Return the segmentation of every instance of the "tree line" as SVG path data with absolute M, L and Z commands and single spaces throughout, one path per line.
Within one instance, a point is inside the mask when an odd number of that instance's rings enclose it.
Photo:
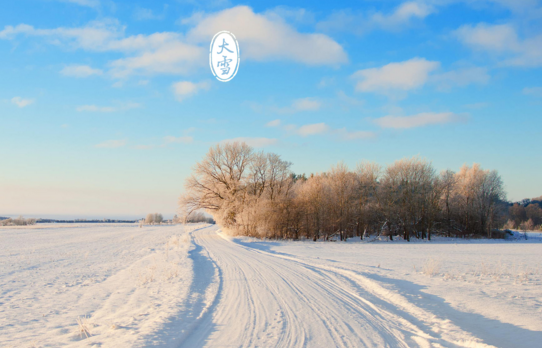
M 519 202 L 513 203 L 509 208 L 509 219 L 505 225 L 505 228 L 522 230 L 526 231 L 533 230 L 542 230 L 542 196 L 531 199 L 525 199 Z
M 465 165 L 456 172 L 447 170 L 437 173 L 431 163 L 418 157 L 402 159 L 384 167 L 376 163 L 360 162 L 353 171 L 341 162 L 325 172 L 308 176 L 292 173 L 290 162 L 284 161 L 278 154 L 259 152 L 242 142 L 214 145 L 204 158 L 194 166 L 192 175 L 186 180 L 185 191 L 179 201 L 181 210 L 187 216 L 195 211 L 203 209 L 212 215 L 218 224 L 236 234 L 263 238 L 314 239 L 328 239 L 332 237 L 342 240 L 356 236 L 364 238 L 381 235 L 390 237 L 400 236 L 409 242 L 411 238 L 429 238 L 435 233 L 457 237 L 494 236 L 496 226 L 502 226 L 508 218 L 506 198 L 501 178 L 496 171 L 484 170 L 477 164 L 470 166 Z
M 26 219 L 22 216 L 20 216 L 16 218 L 4 218 L 0 219 L 0 226 L 21 226 L 32 225 L 36 224 L 37 219 L 33 218 L 26 218 Z

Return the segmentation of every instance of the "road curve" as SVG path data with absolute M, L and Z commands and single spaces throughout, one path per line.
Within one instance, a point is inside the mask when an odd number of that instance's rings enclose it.
M 198 291 L 203 292 L 213 288 L 214 293 L 185 339 L 180 347 L 385 347 L 429 347 L 488 346 L 479 342 L 454 340 L 436 333 L 447 330 L 432 329 L 420 322 L 416 316 L 423 317 L 424 313 L 406 313 L 396 308 L 398 304 L 381 296 L 362 280 L 333 269 L 307 264 L 302 261 L 253 249 L 233 242 L 217 233 L 216 226 L 191 233 L 196 248 L 192 256 L 194 260 L 195 282 L 199 287 Z

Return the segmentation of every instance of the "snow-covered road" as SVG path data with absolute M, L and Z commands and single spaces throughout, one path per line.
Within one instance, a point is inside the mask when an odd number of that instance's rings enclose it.
M 435 240 L 430 242 L 345 242 L 275 241 L 226 236 L 218 227 L 203 224 L 139 226 L 135 224 L 83 224 L 79 225 L 48 225 L 0 229 L 0 347 L 171 347 L 421 347 L 467 347 L 538 348 L 542 339 L 542 243 L 534 241 Z
M 399 294 L 383 288 L 376 282 L 357 273 L 344 269 L 315 264 L 289 256 L 271 253 L 239 244 L 217 232 L 216 226 L 193 232 L 193 241 L 197 246 L 194 253 L 196 283 L 200 285 L 199 292 L 205 291 L 206 286 L 214 288 L 209 298 L 201 316 L 183 342 L 182 347 L 221 346 L 252 347 L 372 347 L 487 346 L 478 338 L 456 326 L 449 318 L 441 318 L 415 305 Z

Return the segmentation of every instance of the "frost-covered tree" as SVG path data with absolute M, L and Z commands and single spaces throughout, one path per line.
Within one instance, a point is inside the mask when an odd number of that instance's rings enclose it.
M 502 180 L 496 172 L 483 170 L 476 163 L 471 167 L 465 165 L 456 173 L 449 170 L 438 175 L 430 162 L 420 158 L 402 159 L 384 168 L 374 163 L 361 163 L 353 172 L 342 162 L 325 172 L 312 174 L 308 177 L 291 173 L 291 164 L 275 154 L 254 151 L 248 144 L 235 142 L 213 146 L 202 160 L 195 165 L 192 176 L 187 180 L 185 193 L 181 196 L 179 213 L 183 222 L 187 219 L 200 220 L 202 210 L 212 215 L 216 222 L 231 232 L 244 235 L 269 238 L 306 238 L 315 240 L 335 235 L 342 240 L 356 236 L 378 235 L 384 231 L 391 237 L 398 234 L 408 241 L 413 237 L 430 239 L 433 232 L 464 236 L 473 235 L 491 235 L 492 227 L 504 224 Z
M 534 225 L 538 226 L 538 225 L 542 224 L 542 208 L 536 204 L 530 204 L 525 208 L 526 218 L 532 220 Z
M 154 216 L 153 220 L 155 224 L 156 223 L 161 224 L 163 220 L 163 218 L 162 214 L 158 213 L 155 213 Z
M 530 219 L 526 221 L 521 223 L 519 226 L 519 229 L 523 231 L 530 231 L 534 230 L 534 224 L 532 219 Z

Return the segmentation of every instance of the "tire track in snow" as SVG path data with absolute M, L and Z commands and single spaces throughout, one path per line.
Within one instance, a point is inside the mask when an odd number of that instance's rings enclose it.
M 194 243 L 204 248 L 220 270 L 222 285 L 217 304 L 213 307 L 208 320 L 200 321 L 185 346 L 195 347 L 227 345 L 241 347 L 266 346 L 297 347 L 379 347 L 445 346 L 454 347 L 463 345 L 438 337 L 411 323 L 396 312 L 374 304 L 372 299 L 381 300 L 369 291 L 361 297 L 359 284 L 338 271 L 315 266 L 292 258 L 283 257 L 242 246 L 222 238 L 216 233 L 216 229 L 211 228 L 194 233 Z M 202 339 L 199 333 L 207 332 Z
M 464 347 L 484 347 L 489 348 L 494 346 L 483 343 L 482 340 L 463 330 L 447 319 L 443 319 L 409 302 L 404 296 L 383 287 L 376 281 L 352 271 L 330 266 L 316 264 L 290 256 L 263 251 L 239 244 L 223 236 L 225 240 L 251 252 L 294 262 L 308 269 L 344 278 L 336 282 L 349 282 L 362 289 L 367 293 L 362 296 L 359 292 L 345 290 L 345 288 L 336 288 L 340 291 L 345 291 L 349 294 L 342 298 L 358 298 L 374 309 L 384 318 L 388 316 L 390 321 L 400 321 L 406 327 L 410 327 L 414 335 L 410 338 L 415 341 L 416 345 L 423 346 L 438 345 Z M 411 323 L 410 319 L 420 322 L 425 330 Z M 334 287 L 330 287 L 331 292 L 337 291 Z M 382 330 L 389 330 L 384 326 Z M 371 301 L 366 299 L 371 297 Z M 378 308 L 374 303 L 378 303 Z

